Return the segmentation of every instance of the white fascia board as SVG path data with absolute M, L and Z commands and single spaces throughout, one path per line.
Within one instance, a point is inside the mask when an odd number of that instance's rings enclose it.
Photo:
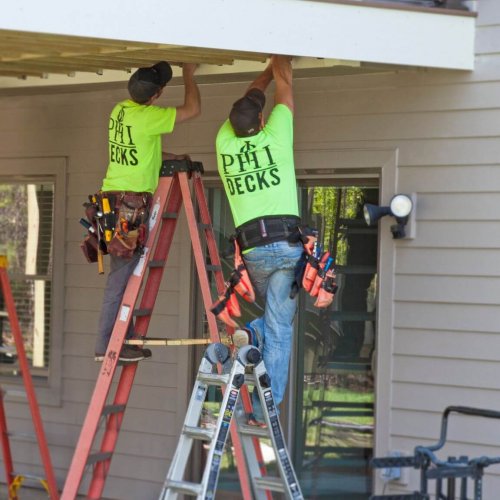
M 405 9 L 372 7 L 362 4 L 352 5 L 314 0 L 184 0 L 169 1 L 147 0 L 139 3 L 135 0 L 87 0 L 83 2 L 69 2 L 65 0 L 19 0 L 2 5 L 0 29 L 27 31 L 190 46 L 195 47 L 282 54 L 403 65 L 469 70 L 473 69 L 475 18 L 471 16 L 426 12 Z

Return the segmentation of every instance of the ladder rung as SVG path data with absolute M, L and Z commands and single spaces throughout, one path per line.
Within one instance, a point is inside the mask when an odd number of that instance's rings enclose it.
M 133 313 L 134 316 L 139 317 L 150 316 L 152 313 L 152 309 L 150 308 L 145 308 L 143 309 L 135 309 Z
M 254 375 L 252 374 L 245 374 L 245 384 L 255 385 L 256 383 L 256 379 Z
M 253 436 L 251 437 L 269 438 L 270 434 L 268 429 L 256 426 L 243 424 L 239 424 L 238 427 L 240 433 L 246 435 Z
M 193 439 L 208 440 L 212 440 L 214 436 L 214 429 L 210 429 L 206 428 L 190 426 L 184 426 L 182 433 Z
M 0 317 L 8 317 L 8 313 L 5 311 L 0 311 Z
M 198 227 L 201 229 L 211 229 L 211 224 L 204 223 L 202 222 L 198 222 Z
M 191 495 L 198 496 L 202 491 L 202 487 L 200 484 L 183 481 L 176 481 L 168 480 L 166 486 L 167 489 L 172 489 L 182 493 L 191 494 Z
M 151 268 L 161 268 L 165 266 L 166 262 L 163 260 L 151 260 L 150 262 L 149 260 L 148 267 Z
M 15 354 L 16 352 L 16 351 L 15 347 L 11 346 L 0 346 L 0 353 L 5 353 L 9 354 L 10 353 Z
M 105 416 L 118 413 L 125 411 L 126 405 L 121 404 L 123 405 L 108 405 L 104 407 L 102 412 L 102 416 Z
M 92 465 L 96 463 L 111 459 L 113 453 L 111 452 L 97 452 L 99 453 L 90 454 L 88 457 L 87 461 L 87 465 Z
M 227 384 L 229 380 L 229 374 L 220 375 L 218 374 L 206 374 L 200 373 L 197 377 L 198 380 L 209 385 L 227 385 Z
M 45 477 L 38 476 L 28 473 L 19 473 L 16 471 L 12 471 L 11 476 L 14 478 L 20 476 L 22 476 L 25 480 L 36 481 L 46 481 Z
M 177 219 L 178 216 L 176 212 L 165 212 L 162 214 L 162 218 L 165 219 Z
M 31 433 L 15 433 L 9 432 L 7 433 L 9 437 L 10 438 L 32 442 L 36 442 L 37 438 L 35 434 Z
M 222 271 L 222 266 L 218 265 L 212 265 L 208 264 L 210 265 L 206 265 L 206 270 L 212 272 L 217 272 Z
M 282 480 L 277 477 L 266 476 L 264 477 L 258 477 L 253 479 L 257 488 L 267 490 L 278 492 L 282 492 L 285 493 L 286 489 Z
M 134 345 L 143 345 L 160 346 L 183 345 L 206 345 L 211 343 L 211 339 L 174 339 L 145 337 L 141 339 L 129 339 L 124 341 L 125 344 Z
M 3 391 L 5 396 L 20 398 L 26 399 L 27 397 L 26 392 L 22 390 L 14 389 L 6 389 L 4 390 Z

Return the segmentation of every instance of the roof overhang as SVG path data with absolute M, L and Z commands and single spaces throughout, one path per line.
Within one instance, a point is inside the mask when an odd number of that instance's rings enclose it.
M 209 0 L 186 0 L 175 2 L 155 0 L 139 3 L 135 0 L 88 0 L 84 2 L 19 0 L 3 5 L 0 20 L 0 76 L 21 76 L 24 67 L 26 76 L 56 73 L 68 74 L 77 71 L 99 73 L 102 69 L 123 70 L 161 58 L 179 62 L 192 61 L 226 66 L 228 72 L 234 61 L 262 62 L 268 54 L 277 53 L 307 58 L 349 61 L 371 64 L 467 70 L 473 69 L 474 56 L 475 14 L 471 12 L 409 7 L 402 4 L 349 0 L 251 0 Z M 21 38 L 17 50 L 5 42 L 10 34 L 32 36 L 31 45 Z M 54 37 L 50 50 L 40 53 L 37 49 L 48 43 L 50 36 Z M 57 37 L 64 37 L 58 44 Z

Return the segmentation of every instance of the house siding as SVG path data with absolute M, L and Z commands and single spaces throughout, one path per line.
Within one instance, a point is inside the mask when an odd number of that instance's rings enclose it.
M 397 192 L 417 193 L 416 239 L 393 242 L 385 222 L 380 234 L 392 254 L 393 280 L 381 281 L 380 296 L 391 304 L 390 310 L 378 310 L 379 319 L 387 313 L 390 326 L 377 334 L 392 347 L 378 353 L 377 367 L 389 384 L 377 386 L 377 455 L 393 450 L 411 452 L 416 445 L 437 441 L 442 409 L 451 404 L 500 410 L 500 300 L 500 225 L 497 208 L 500 200 L 500 4 L 493 0 L 480 0 L 477 27 L 475 72 L 430 70 L 301 79 L 295 81 L 296 103 L 295 147 L 297 168 L 338 166 L 349 167 L 349 158 L 341 161 L 346 150 L 380 167 L 375 151 L 393 151 L 396 157 L 395 186 Z M 0 157 L 67 157 L 66 232 L 65 247 L 54 250 L 65 263 L 64 317 L 61 406 L 40 403 L 57 477 L 62 485 L 88 405 L 99 367 L 93 361 L 93 349 L 105 278 L 83 260 L 79 247 L 83 232 L 78 223 L 86 196 L 98 189 L 107 164 L 106 120 L 115 102 L 127 96 L 124 90 L 91 90 L 87 92 L 0 97 Z M 106 497 L 123 499 L 156 498 L 169 465 L 186 408 L 192 364 L 187 348 L 155 349 L 153 359 L 140 365 L 105 491 Z M 156 336 L 187 337 L 191 336 L 191 266 L 188 231 L 181 217 L 149 332 Z M 189 152 L 194 159 L 203 161 L 208 172 L 215 172 L 214 137 L 232 102 L 245 90 L 247 83 L 202 85 L 203 113 L 197 120 L 179 126 L 165 141 L 166 150 L 179 153 Z M 452 426 L 450 454 L 498 455 L 498 422 L 473 422 L 459 418 Z M 7 401 L 7 412 L 14 430 L 25 430 L 30 423 L 25 402 Z M 15 443 L 15 461 L 37 472 L 38 455 L 31 443 Z M 495 499 L 500 488 L 500 474 L 493 467 L 484 481 L 484 499 Z M 162 98 L 162 104 L 176 104 L 182 100 L 182 87 L 169 87 Z M 411 475 L 410 485 L 389 485 L 385 492 L 418 489 L 416 473 Z M 383 192 L 393 192 L 394 187 L 383 185 Z

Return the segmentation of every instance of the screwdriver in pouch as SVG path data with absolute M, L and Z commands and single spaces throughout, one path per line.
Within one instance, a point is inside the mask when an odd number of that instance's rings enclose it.
M 103 216 L 104 230 L 104 236 L 106 243 L 111 241 L 114 229 L 114 214 L 111 210 L 108 198 L 103 196 L 102 199 Z
M 90 233 L 95 234 L 96 232 L 94 227 L 86 219 L 82 218 L 79 221 L 81 225 L 85 227 Z

